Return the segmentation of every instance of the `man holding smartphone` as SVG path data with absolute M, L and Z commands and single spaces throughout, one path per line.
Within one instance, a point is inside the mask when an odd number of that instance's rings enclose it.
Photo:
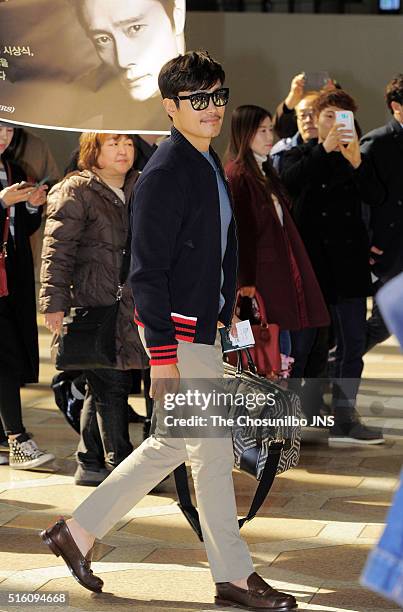
M 341 89 L 321 93 L 314 105 L 315 120 L 318 130 L 318 139 L 289 151 L 284 155 L 282 177 L 294 201 L 294 216 L 309 255 L 320 285 L 331 312 L 337 346 L 332 408 L 335 418 L 335 425 L 329 434 L 329 444 L 378 444 L 384 441 L 381 432 L 368 428 L 359 420 L 355 404 L 362 372 L 366 333 L 366 297 L 372 293 L 371 272 L 369 262 L 369 242 L 366 228 L 361 215 L 362 201 L 375 208 L 384 200 L 384 190 L 369 160 L 361 154 L 358 138 L 352 128 L 352 121 L 347 125 L 336 121 L 337 113 L 342 111 L 351 117 L 357 108 L 353 99 Z M 307 332 L 297 340 L 304 345 L 314 343 L 315 338 Z M 299 351 L 298 342 L 292 350 Z

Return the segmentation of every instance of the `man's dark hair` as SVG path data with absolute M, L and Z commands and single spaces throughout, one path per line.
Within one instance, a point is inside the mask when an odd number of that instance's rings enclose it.
M 167 62 L 162 68 L 159 74 L 158 83 L 162 98 L 173 98 L 183 91 L 195 92 L 201 90 L 210 89 L 218 80 L 223 86 L 225 79 L 225 73 L 221 65 L 210 56 L 207 51 L 199 50 L 201 51 L 190 51 Z
M 349 110 L 355 113 L 358 107 L 355 101 L 348 93 L 343 90 L 339 89 L 334 90 L 322 91 L 314 103 L 314 111 L 316 115 L 320 115 L 321 111 L 328 107 L 333 106 L 341 109 L 342 110 Z
M 401 72 L 391 80 L 386 87 L 386 95 L 385 95 L 387 106 L 393 115 L 393 110 L 391 104 L 394 101 L 400 103 L 398 104 L 403 104 L 403 75 Z

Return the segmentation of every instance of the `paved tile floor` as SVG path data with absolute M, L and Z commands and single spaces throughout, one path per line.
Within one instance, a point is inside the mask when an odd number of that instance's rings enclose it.
M 42 326 L 40 330 L 41 360 L 41 384 L 23 389 L 25 422 L 39 444 L 55 453 L 57 459 L 47 471 L 14 471 L 0 465 L 0 610 L 62 610 L 52 605 L 20 605 L 16 608 L 4 603 L 7 591 L 22 590 L 48 594 L 63 591 L 69 592 L 69 611 L 121 612 L 166 610 L 171 612 L 212 611 L 214 592 L 203 547 L 196 539 L 176 505 L 173 483 L 169 480 L 162 494 L 146 496 L 98 545 L 93 569 L 105 582 L 104 593 L 93 595 L 78 585 L 60 560 L 56 559 L 40 541 L 38 531 L 59 515 L 68 516 L 92 490 L 74 485 L 72 476 L 75 469 L 74 452 L 78 437 L 55 408 L 48 384 L 54 372 L 49 359 L 49 336 Z M 399 608 L 359 586 L 358 579 L 368 553 L 382 532 L 383 522 L 395 489 L 403 455 L 400 385 L 393 379 L 403 375 L 403 359 L 394 341 L 390 339 L 366 357 L 365 382 L 358 402 L 367 422 L 381 424 L 388 433 L 384 447 L 329 449 L 324 432 L 306 433 L 299 466 L 276 479 L 272 494 L 257 518 L 243 529 L 243 535 L 250 546 L 257 571 L 274 586 L 294 593 L 302 610 L 357 612 L 384 612 Z M 246 510 L 254 489 L 254 481 L 236 472 L 234 478 L 240 514 Z M 131 425 L 133 442 L 141 439 L 141 426 Z M 144 410 L 142 399 L 134 397 L 131 402 L 139 412 Z

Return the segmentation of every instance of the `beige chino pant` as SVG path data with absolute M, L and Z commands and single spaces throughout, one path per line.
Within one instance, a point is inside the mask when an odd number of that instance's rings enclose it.
M 214 582 L 234 581 L 249 576 L 254 570 L 249 551 L 239 532 L 232 472 L 234 461 L 231 438 L 174 438 L 155 435 L 148 438 L 114 469 L 110 476 L 74 511 L 73 516 L 82 527 L 98 538 L 102 538 L 120 519 L 166 476 L 186 460 L 190 461 L 204 542 Z M 224 375 L 219 337 L 214 346 L 188 343 L 180 341 L 178 348 L 178 363 L 181 379 L 210 378 L 220 378 Z M 144 345 L 144 336 L 140 328 L 140 335 Z

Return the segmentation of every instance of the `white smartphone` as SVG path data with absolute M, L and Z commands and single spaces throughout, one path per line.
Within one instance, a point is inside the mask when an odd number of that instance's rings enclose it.
M 336 123 L 340 124 L 344 124 L 342 129 L 348 130 L 352 132 L 351 137 L 345 137 L 342 141 L 347 143 L 353 141 L 355 137 L 355 130 L 354 115 L 352 111 L 346 110 L 335 111 Z

